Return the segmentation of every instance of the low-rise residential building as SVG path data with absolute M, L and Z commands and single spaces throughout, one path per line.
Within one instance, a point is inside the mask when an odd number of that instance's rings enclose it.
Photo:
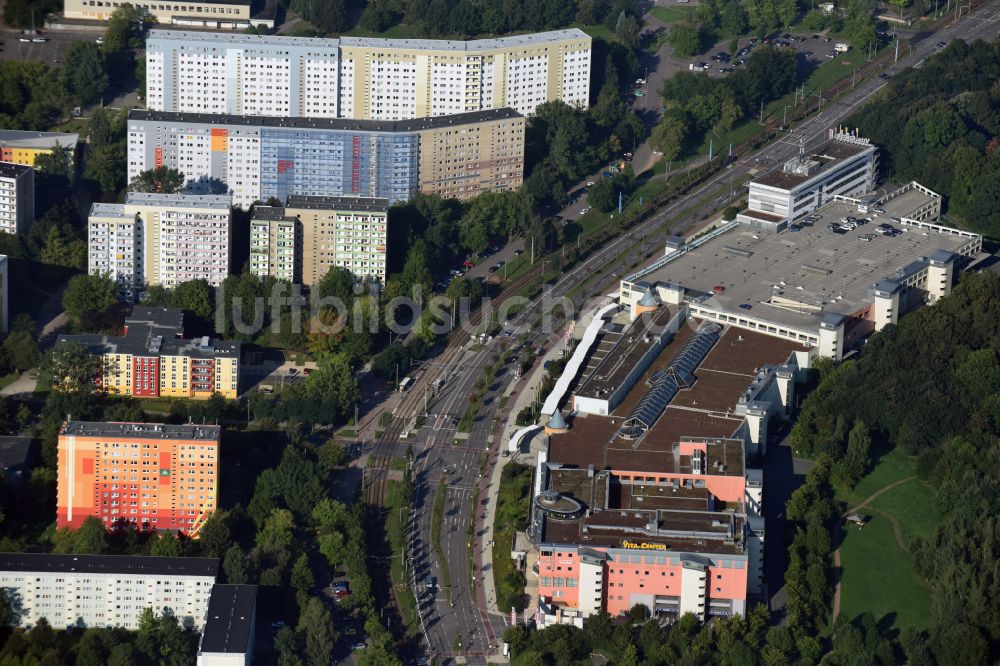
M 138 630 L 141 612 L 149 607 L 157 614 L 169 613 L 177 617 L 182 626 L 196 630 L 202 630 L 220 562 L 214 558 L 119 556 L 107 555 L 67 555 L 32 553 L 0 553 L 0 586 L 9 596 L 19 599 L 19 604 L 12 606 L 11 625 L 27 628 L 33 627 L 44 617 L 55 630 L 82 627 L 119 627 L 131 630 Z
M 183 312 L 176 309 L 137 307 L 125 322 L 125 331 L 123 336 L 92 334 L 58 336 L 57 344 L 80 344 L 102 359 L 98 384 L 107 393 L 137 397 L 174 397 L 206 399 L 216 394 L 235 400 L 239 393 L 241 343 L 216 339 L 206 336 L 193 339 L 183 339 Z M 57 389 L 60 383 L 54 380 Z
M 253 0 L 185 0 L 181 2 L 171 0 L 166 2 L 148 2 L 140 1 L 131 3 L 141 14 L 155 18 L 157 24 L 182 26 L 188 28 L 210 28 L 220 30 L 243 30 L 249 27 L 257 27 L 274 28 L 274 16 L 253 14 Z M 68 19 L 99 21 L 108 21 L 115 10 L 120 6 L 126 4 L 125 0 L 64 0 L 64 16 Z
M 49 154 L 55 149 L 60 147 L 68 149 L 68 168 L 72 171 L 75 167 L 76 146 L 79 140 L 79 135 L 72 133 L 42 132 L 0 129 L 0 161 L 35 167 L 35 159 L 42 154 Z
M 187 177 L 189 191 L 209 190 L 221 183 L 232 193 L 234 204 L 244 208 L 273 197 L 284 203 L 290 195 L 376 197 L 394 203 L 407 200 L 419 191 L 467 199 L 483 192 L 516 190 L 523 182 L 525 117 L 508 108 L 429 118 L 389 121 L 267 117 L 145 111 L 131 110 L 128 122 L 128 178 L 162 165 L 177 169 Z
M 227 585 L 217 584 L 213 588 L 207 614 L 207 618 L 201 638 L 197 658 L 197 666 L 250 666 L 253 654 L 255 637 L 256 603 L 257 585 Z
M 294 274 L 294 281 L 310 286 L 317 284 L 332 267 L 348 268 L 358 278 L 370 277 L 384 282 L 386 275 L 387 220 L 389 204 L 387 199 L 360 197 L 324 197 L 291 195 L 285 207 L 255 206 L 251 224 L 251 270 L 258 274 L 288 279 L 285 275 Z
M 129 192 L 124 204 L 96 203 L 92 205 L 88 221 L 88 271 L 92 274 L 109 274 L 127 295 L 132 295 L 152 285 L 171 287 L 190 280 L 203 279 L 213 286 L 219 286 L 229 274 L 231 247 L 232 199 L 229 195 L 157 194 Z
M 28 477 L 33 465 L 35 455 L 31 437 L 18 436 L 0 436 L 0 470 L 3 474 L 3 481 L 5 486 L 11 488 L 20 488 Z
M 58 439 L 57 523 L 59 527 L 78 528 L 88 517 L 98 518 L 109 530 L 124 521 L 130 523 L 140 530 L 166 530 L 196 536 L 204 522 L 216 509 L 221 427 L 208 425 L 176 425 L 153 423 L 116 423 L 68 421 L 62 425 Z
M 23 233 L 34 220 L 34 170 L 28 166 L 11 162 L 0 162 L 0 232 L 12 234 Z

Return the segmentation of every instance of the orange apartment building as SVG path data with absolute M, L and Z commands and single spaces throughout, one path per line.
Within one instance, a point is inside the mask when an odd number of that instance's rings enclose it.
M 196 536 L 205 519 L 216 509 L 220 435 L 220 426 L 67 421 L 61 429 L 58 440 L 57 526 L 77 528 L 90 516 L 99 518 L 109 529 L 120 521 L 129 521 L 141 530 L 169 530 Z
M 174 397 L 206 399 L 217 393 L 226 399 L 238 398 L 241 346 L 239 342 L 214 339 L 207 336 L 194 339 L 184 339 L 183 310 L 137 306 L 125 321 L 123 336 L 92 335 L 61 335 L 56 344 L 71 343 L 81 344 L 103 359 L 98 383 L 106 393 L 143 398 L 156 397 Z

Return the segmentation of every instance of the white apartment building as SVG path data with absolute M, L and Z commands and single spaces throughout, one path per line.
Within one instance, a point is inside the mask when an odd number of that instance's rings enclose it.
M 580 108 L 589 106 L 591 58 L 591 38 L 578 28 L 493 39 L 466 41 L 432 40 L 402 40 L 344 37 L 335 39 L 151 30 L 147 42 L 147 103 L 149 110 L 214 114 L 401 120 L 454 114 L 509 107 L 527 116 L 545 101 L 560 100 Z
M 133 192 L 128 194 L 124 204 L 93 204 L 88 219 L 88 273 L 93 274 L 108 274 L 119 283 L 124 294 L 129 297 L 151 285 L 171 287 L 190 280 L 203 279 L 213 286 L 219 286 L 228 275 L 231 249 L 231 213 L 232 199 L 230 195 L 154 194 Z
M 34 170 L 29 166 L 8 162 L 0 162 L 0 232 L 12 234 L 23 233 L 34 220 Z
M 169 613 L 177 617 L 182 625 L 200 631 L 204 625 L 211 595 L 219 567 L 219 559 L 204 558 L 42 554 L 38 553 L 2 553 L 0 557 L 0 588 L 19 599 L 21 611 L 10 621 L 13 626 L 32 627 L 43 617 L 56 629 L 75 627 L 118 627 L 137 630 L 141 612 L 149 607 L 157 614 Z
M 251 220 L 250 237 L 250 272 L 261 277 L 271 277 L 297 284 L 301 279 L 301 225 L 294 216 L 286 216 L 282 208 L 256 206 Z
M 798 220 L 833 200 L 835 196 L 855 197 L 874 191 L 878 167 L 877 149 L 869 140 L 841 130 L 829 130 L 829 140 L 813 153 L 807 155 L 803 149 L 798 157 L 785 162 L 781 168 L 765 173 L 748 184 L 748 208 L 740 213 L 738 219 L 764 229 L 775 230 Z

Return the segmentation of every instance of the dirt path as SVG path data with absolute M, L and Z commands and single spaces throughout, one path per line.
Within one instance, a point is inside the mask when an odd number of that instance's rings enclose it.
M 892 483 L 880 489 L 865 499 L 859 504 L 843 513 L 842 517 L 866 507 L 877 497 L 902 484 L 917 479 L 916 474 Z M 909 554 L 909 550 L 904 543 L 901 529 L 897 520 L 889 514 L 877 509 L 872 509 L 888 519 L 893 530 L 896 542 L 900 549 Z M 842 574 L 838 579 L 835 587 L 831 623 L 835 622 L 840 612 L 841 598 Z M 834 566 L 838 572 L 841 568 L 841 555 L 839 546 L 834 553 Z

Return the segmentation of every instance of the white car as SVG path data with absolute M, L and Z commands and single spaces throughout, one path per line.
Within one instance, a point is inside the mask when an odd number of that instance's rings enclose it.
M 592 209 L 590 206 L 586 206 L 588 207 L 583 208 L 580 213 L 581 216 L 587 214 Z
M 48 38 L 40 37 L 36 37 L 31 40 L 34 43 L 45 43 L 49 41 Z
M 595 181 L 588 181 L 587 183 L 587 187 L 591 187 L 595 185 Z

